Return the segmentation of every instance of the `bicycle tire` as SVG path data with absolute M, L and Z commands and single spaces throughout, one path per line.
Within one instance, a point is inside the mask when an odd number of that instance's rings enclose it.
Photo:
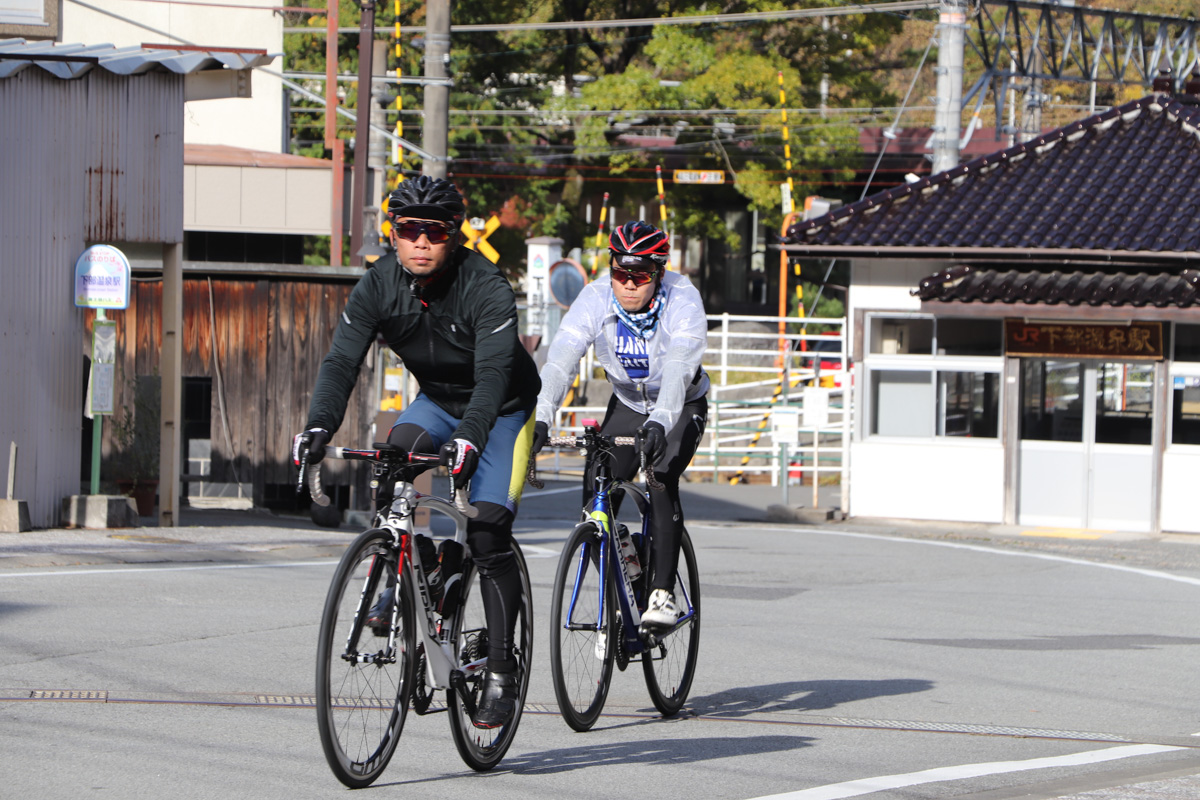
M 396 749 L 409 704 L 416 650 L 411 578 L 407 570 L 400 571 L 392 535 L 388 530 L 374 529 L 364 532 L 348 548 L 335 571 L 325 603 L 318 640 L 316 672 L 316 704 L 321 743 L 327 761 L 335 776 L 349 788 L 367 787 L 383 772 Z M 363 624 L 364 616 L 390 584 L 395 586 L 393 613 L 396 628 L 394 646 Z
M 654 706 L 666 718 L 679 712 L 687 698 L 695 673 L 698 656 L 701 617 L 700 585 L 694 550 L 690 537 L 685 528 L 681 535 L 680 562 L 673 591 L 681 603 L 685 596 L 680 589 L 685 590 L 694 612 L 692 617 L 658 640 L 656 644 L 643 651 L 642 662 L 647 687 Z
M 518 545 L 514 542 L 512 547 L 521 581 L 522 599 L 514 633 L 514 655 L 518 663 L 520 685 L 517 706 L 512 718 L 501 727 L 490 729 L 476 728 L 457 690 L 451 688 L 447 692 L 451 731 L 460 756 L 469 767 L 480 772 L 489 771 L 501 761 L 513 741 L 521 719 L 530 676 L 533 641 L 533 611 L 531 588 L 526 561 Z M 460 668 L 487 658 L 487 626 L 480 588 L 480 575 L 473 563 L 465 565 L 463 576 L 463 592 L 452 626 L 456 652 L 456 666 Z M 481 665 L 465 678 L 472 698 L 477 706 L 485 668 Z
M 601 540 L 596 523 L 588 521 L 577 526 L 568 538 L 558 564 L 554 585 L 550 624 L 550 651 L 554 691 L 561 715 L 574 731 L 585 732 L 594 725 L 604 706 L 610 687 L 619 631 L 616 626 L 616 596 L 611 582 L 604 587 L 604 609 L 600 608 L 600 579 L 598 556 Z M 568 625 L 592 627 L 570 629 Z

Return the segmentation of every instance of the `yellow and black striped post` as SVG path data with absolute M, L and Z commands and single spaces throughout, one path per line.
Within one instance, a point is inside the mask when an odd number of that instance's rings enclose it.
M 772 411 L 768 410 L 759 421 L 757 429 L 750 442 L 750 447 L 757 446 L 770 421 Z M 773 392 L 771 402 L 773 407 L 783 392 L 784 382 L 781 378 L 780 383 Z M 740 471 L 729 478 L 729 484 L 734 485 L 741 483 L 745 474 L 744 471 Z M 741 464 L 743 468 L 747 465 L 752 457 L 750 454 L 742 457 Z M 800 378 L 790 378 L 790 386 L 795 386 Z
M 598 271 L 600 265 L 603 260 L 601 256 L 603 244 L 603 236 L 608 209 L 609 193 L 605 191 L 600 210 L 599 219 L 594 246 L 596 250 L 596 254 L 592 264 L 591 277 L 594 278 Z
M 662 176 L 662 170 L 661 165 L 656 165 L 656 178 L 661 219 L 661 228 L 668 236 L 668 241 L 670 235 L 667 229 L 668 212 L 665 200 L 665 193 Z M 671 269 L 671 265 L 668 261 L 667 269 Z

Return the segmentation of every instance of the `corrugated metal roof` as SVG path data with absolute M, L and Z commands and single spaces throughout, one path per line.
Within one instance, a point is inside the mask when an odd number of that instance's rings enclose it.
M 202 71 L 228 68 L 238 70 L 270 64 L 279 54 L 268 54 L 265 50 L 232 48 L 211 48 L 177 45 L 144 45 L 118 48 L 110 44 L 64 44 L 16 39 L 0 39 L 0 80 L 35 66 L 63 80 L 75 79 L 96 68 L 118 75 L 133 75 L 156 71 L 186 75 Z
M 329 170 L 331 165 L 329 160 L 286 154 L 267 152 L 219 144 L 185 143 L 184 150 L 184 164 L 191 165 L 264 167 L 314 169 Z
M 903 186 L 891 188 L 823 216 L 791 225 L 786 239 L 792 252 L 814 255 L 886 255 L 894 257 L 965 257 L 1012 254 L 1101 259 L 1138 255 L 1163 260 L 1200 260 L 1200 204 L 1194 188 L 1200 183 L 1200 107 L 1165 95 L 1151 95 L 1042 135 L 1024 143 Z
M 1151 306 L 1162 308 L 1171 305 L 1183 308 L 1200 305 L 1200 271 L 1186 269 L 1177 274 L 1163 273 L 1152 275 L 1143 272 L 1118 274 L 1073 272 L 1021 272 L 1013 270 L 977 269 L 967 265 L 959 265 L 924 278 L 911 293 L 924 301 L 1001 303 L 1008 304 L 1062 304 L 1072 306 Z

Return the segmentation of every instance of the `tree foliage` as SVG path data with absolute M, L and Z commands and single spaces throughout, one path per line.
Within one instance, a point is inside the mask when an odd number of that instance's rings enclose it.
M 596 221 L 585 223 L 586 207 L 606 191 L 626 219 L 642 207 L 653 221 L 658 218 L 655 166 L 668 174 L 665 197 L 674 233 L 731 239 L 718 209 L 738 206 L 756 209 L 764 223 L 776 229 L 781 221 L 780 184 L 792 177 L 796 197 L 824 193 L 852 175 L 858 153 L 857 128 L 863 118 L 852 111 L 896 102 L 879 68 L 884 46 L 901 31 L 902 19 L 889 14 L 865 14 L 831 17 L 826 25 L 814 18 L 627 27 L 589 27 L 587 22 L 842 5 L 841 0 L 813 0 L 784 4 L 777 0 L 731 0 L 718 6 L 693 0 L 464 0 L 453 6 L 453 25 L 539 21 L 578 23 L 563 29 L 454 34 L 449 69 L 452 76 L 450 146 L 452 176 L 468 198 L 471 215 L 500 214 L 504 227 L 490 239 L 511 264 L 522 257 L 524 237 L 548 233 L 565 237 L 568 249 L 593 239 Z M 290 71 L 324 73 L 325 37 L 292 35 L 286 39 L 285 68 Z M 420 86 L 390 86 L 388 126 L 396 124 L 394 92 L 402 94 L 404 138 L 420 144 Z M 323 111 L 293 115 L 293 152 L 322 156 Z M 677 186 L 669 182 L 670 169 L 726 170 L 728 183 L 720 187 Z M 786 172 L 780 113 L 780 74 L 788 107 L 814 109 L 826 103 L 829 114 L 790 112 L 788 126 L 792 171 Z M 421 74 L 421 38 L 403 34 L 399 67 L 404 75 Z M 339 73 L 357 73 L 357 34 L 342 34 L 338 42 Z M 401 3 L 401 28 L 424 24 L 424 4 Z M 357 26 L 360 12 L 354 0 L 339 0 L 339 25 Z M 391 26 L 396 14 L 391 3 L 377 6 L 376 25 Z M 349 109 L 357 105 L 357 85 L 345 82 L 341 93 Z M 420 170 L 420 161 L 409 153 L 400 168 L 408 175 Z M 353 122 L 339 121 L 339 137 L 353 137 Z M 312 15 L 307 24 L 323 30 L 324 16 Z M 389 50 L 388 70 L 397 69 L 395 55 Z M 321 93 L 321 82 L 312 80 L 309 90 Z M 316 105 L 293 97 L 293 106 Z

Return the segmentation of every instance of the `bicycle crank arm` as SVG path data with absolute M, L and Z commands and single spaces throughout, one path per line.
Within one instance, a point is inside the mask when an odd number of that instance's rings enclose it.
M 476 704 L 471 690 L 466 681 L 465 674 L 459 670 L 454 670 L 450 676 L 450 685 L 457 692 L 464 709 L 469 717 L 474 718 L 477 712 Z

